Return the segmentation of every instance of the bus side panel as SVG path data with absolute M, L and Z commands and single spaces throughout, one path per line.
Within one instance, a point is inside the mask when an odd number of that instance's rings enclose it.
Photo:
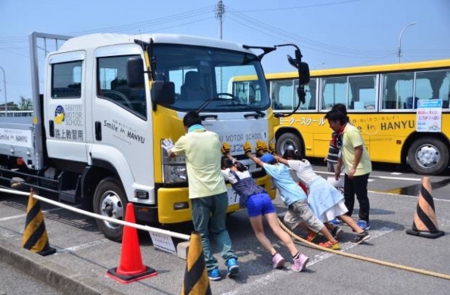
M 306 154 L 311 156 L 312 157 L 317 157 L 321 158 L 322 157 L 324 158 L 328 153 L 331 138 L 332 130 L 328 128 L 329 130 L 330 131 L 324 133 L 320 133 L 306 134 L 311 136 L 305 136 L 307 135 L 303 133 L 305 142 L 306 148 Z M 308 145 L 312 142 L 312 138 L 313 136 L 314 144 L 313 148 L 311 151 Z

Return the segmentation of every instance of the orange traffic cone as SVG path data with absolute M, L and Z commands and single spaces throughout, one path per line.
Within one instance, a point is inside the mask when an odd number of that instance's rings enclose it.
M 413 222 L 412 229 L 406 231 L 407 234 L 414 235 L 422 237 L 431 238 L 437 238 L 445 234 L 443 231 L 438 230 L 437 220 L 435 214 L 434 204 L 432 194 L 431 185 L 428 177 L 423 177 L 421 189 L 419 195 L 417 207 Z
M 121 258 L 119 267 L 110 269 L 107 271 L 107 275 L 123 284 L 127 284 L 135 281 L 154 276 L 158 274 L 154 269 L 144 265 L 142 260 L 137 230 L 135 227 L 124 226 L 122 240 Z M 125 221 L 132 223 L 135 223 L 135 213 L 133 203 L 128 203 L 126 208 Z
M 188 258 L 187 256 L 185 275 L 181 291 L 181 295 L 212 295 L 211 291 L 203 253 L 202 243 L 199 232 L 193 232 L 191 235 L 188 251 Z
M 27 210 L 26 223 L 22 243 L 23 248 L 24 248 L 44 256 L 52 254 L 56 252 L 55 248 L 50 247 L 43 217 L 41 210 L 39 201 L 33 197 L 33 190 L 30 190 L 30 194 L 28 202 Z

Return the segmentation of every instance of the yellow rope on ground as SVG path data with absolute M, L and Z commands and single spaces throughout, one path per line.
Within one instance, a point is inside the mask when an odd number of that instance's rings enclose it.
M 389 262 L 368 257 L 366 257 L 336 250 L 329 249 L 327 248 L 321 247 L 300 237 L 287 228 L 278 218 L 279 225 L 290 235 L 296 240 L 300 242 L 318 250 L 324 251 L 343 256 L 352 258 L 377 264 L 399 269 L 435 277 L 450 280 L 450 275 L 443 274 L 421 269 L 410 267 Z

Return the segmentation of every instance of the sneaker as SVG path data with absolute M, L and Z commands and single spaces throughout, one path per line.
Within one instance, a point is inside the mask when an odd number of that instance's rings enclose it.
M 331 233 L 335 239 L 339 239 L 338 238 L 342 232 L 342 230 L 339 226 L 335 226 L 331 231 Z
M 208 276 L 211 281 L 217 281 L 221 280 L 221 278 L 219 270 L 216 268 L 209 271 L 208 272 Z
M 356 236 L 357 237 L 350 242 L 358 244 L 368 240 L 370 237 L 369 233 L 367 231 L 363 231 L 365 232 L 356 235 Z
M 309 262 L 309 258 L 306 256 L 300 253 L 298 258 L 294 258 L 293 260 L 293 264 L 291 267 L 292 270 L 296 272 L 301 272 L 304 268 L 305 270 L 308 262 Z
M 306 240 L 309 242 L 311 242 L 317 237 L 318 233 L 310 230 L 309 229 L 307 230 L 308 232 Z
M 231 258 L 226 262 L 227 270 L 227 275 L 228 277 L 232 277 L 236 276 L 239 272 L 239 267 L 236 259 L 235 258 Z
M 272 257 L 273 267 L 275 269 L 282 269 L 284 267 L 285 259 L 278 253 L 277 253 Z
M 340 250 L 341 248 L 340 244 L 339 242 L 333 243 L 330 241 L 326 242 L 319 243 L 319 246 L 322 247 L 334 250 Z
M 335 226 L 338 226 L 343 224 L 344 223 L 340 220 L 336 218 L 332 220 L 329 222 Z
M 361 229 L 365 230 L 369 230 L 370 228 L 370 223 L 366 222 L 368 221 L 362 220 L 358 220 L 357 224 Z

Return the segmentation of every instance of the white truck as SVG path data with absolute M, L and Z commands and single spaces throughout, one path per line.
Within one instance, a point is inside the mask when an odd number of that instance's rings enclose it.
M 23 177 L 26 187 L 56 195 L 59 201 L 73 204 L 80 203 L 87 209 L 102 215 L 123 220 L 127 202 L 133 202 L 138 222 L 177 223 L 191 220 L 184 157 L 170 159 L 161 147 L 161 141 L 166 138 L 178 139 L 184 132 L 182 118 L 186 112 L 194 110 L 199 112 L 207 129 L 217 132 L 222 140 L 231 144 L 233 156 L 246 162 L 241 144 L 249 139 L 253 144 L 258 140 L 269 141 L 273 139 L 273 124 L 279 122 L 274 117 L 260 60 L 264 55 L 277 47 L 253 47 L 263 50 L 263 54 L 256 56 L 248 46 L 198 37 L 163 34 L 148 35 L 95 34 L 71 38 L 43 33 L 31 33 L 30 38 L 33 102 L 33 117 L 19 118 L 0 118 L 0 186 L 10 186 L 12 177 Z M 226 88 L 234 76 L 254 75 L 259 82 L 260 95 L 251 102 L 242 102 Z M 122 239 L 122 226 L 97 219 L 98 226 L 107 238 L 117 241 Z M 274 196 L 271 181 L 259 167 L 250 166 L 255 180 Z M 229 213 L 238 210 L 238 198 L 230 187 L 229 194 Z M 44 48 L 45 61 L 42 68 L 39 64 L 39 49 Z M 55 51 L 47 54 L 46 45 L 55 42 Z M 299 66 L 301 55 L 297 47 L 296 54 Z

